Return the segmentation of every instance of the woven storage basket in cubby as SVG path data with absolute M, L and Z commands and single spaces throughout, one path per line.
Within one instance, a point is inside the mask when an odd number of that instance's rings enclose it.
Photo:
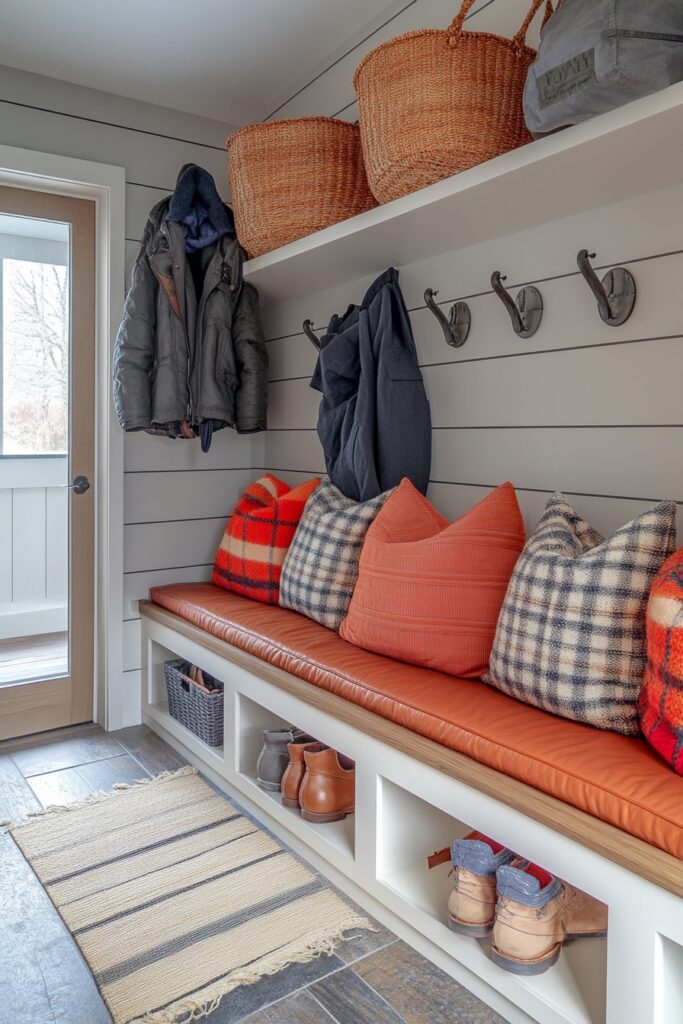
M 304 117 L 244 126 L 232 135 L 227 141 L 229 177 L 238 239 L 250 257 L 259 256 L 299 238 L 365 211 L 377 205 L 367 182 L 357 125 L 327 117 Z
M 170 715 L 208 745 L 214 747 L 222 745 L 224 730 L 224 701 L 223 684 L 214 679 L 215 690 L 208 693 L 195 684 L 189 677 L 190 665 L 184 660 L 174 660 L 163 663 L 164 672 Z
M 512 40 L 490 33 L 464 31 L 464 20 L 475 0 L 465 0 L 448 30 L 420 30 L 407 33 L 385 42 L 365 56 L 354 73 L 354 85 L 359 98 L 361 139 L 368 179 L 374 195 L 382 204 L 483 162 L 531 141 L 524 119 L 522 96 L 528 70 L 537 53 L 524 44 L 528 28 L 544 0 L 534 0 L 519 32 Z M 553 12 L 548 0 L 547 13 Z

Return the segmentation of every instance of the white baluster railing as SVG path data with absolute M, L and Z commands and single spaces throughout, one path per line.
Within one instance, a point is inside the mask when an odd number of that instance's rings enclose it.
M 69 491 L 64 487 L 68 479 L 68 460 L 66 456 L 38 456 L 34 457 L 0 457 L 0 639 L 61 631 L 67 629 L 68 579 L 68 521 Z

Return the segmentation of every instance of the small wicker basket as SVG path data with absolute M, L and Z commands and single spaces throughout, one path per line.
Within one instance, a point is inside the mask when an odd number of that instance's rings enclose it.
M 163 663 L 164 672 L 170 715 L 193 733 L 206 744 L 213 747 L 219 746 L 223 743 L 224 727 L 224 699 L 223 684 L 209 676 L 216 689 L 208 692 L 201 688 L 189 677 L 190 665 L 184 660 L 174 660 Z
M 464 20 L 475 0 L 465 0 L 448 30 L 418 30 L 391 39 L 367 54 L 354 73 L 354 86 L 359 98 L 362 147 L 370 186 L 378 202 L 385 203 L 532 141 L 524 120 L 522 97 L 527 73 L 536 53 L 525 45 L 526 32 L 541 4 L 551 0 L 534 0 L 521 28 L 512 40 L 492 33 L 463 31 Z
M 294 240 L 351 217 L 377 205 L 369 187 L 364 167 L 358 125 L 328 117 L 306 117 L 249 125 L 241 128 L 228 139 L 228 168 L 237 233 L 240 242 L 250 257 L 259 256 Z

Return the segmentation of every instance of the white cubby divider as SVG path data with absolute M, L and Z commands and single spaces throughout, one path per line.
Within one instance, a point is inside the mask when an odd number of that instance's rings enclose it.
M 185 625 L 173 615 L 142 604 L 142 720 L 188 757 L 210 778 L 377 917 L 514 1024 L 668 1024 L 683 1017 L 683 916 L 681 899 L 500 800 L 413 757 L 354 726 L 328 702 L 317 701 L 313 686 L 308 701 L 277 681 L 258 661 Z M 487 942 L 458 935 L 447 927 L 447 903 L 451 883 L 448 865 L 428 871 L 426 857 L 475 828 L 593 895 L 609 907 L 608 939 L 582 940 L 564 948 L 559 963 L 538 978 L 519 978 L 500 969 L 489 959 Z M 263 729 L 284 724 L 298 726 L 356 761 L 356 813 L 342 822 L 313 826 L 256 784 L 256 763 Z M 225 733 L 223 749 L 209 748 L 169 716 L 163 685 L 163 661 L 182 656 L 222 680 L 225 687 Z
M 658 977 L 660 989 L 658 995 L 655 1020 L 656 1024 L 669 1024 L 673 1021 L 683 1021 L 683 945 L 670 939 L 664 935 L 659 935 L 658 940 Z

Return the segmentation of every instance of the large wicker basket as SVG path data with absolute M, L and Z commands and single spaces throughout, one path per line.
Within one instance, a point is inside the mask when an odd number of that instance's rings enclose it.
M 528 70 L 536 52 L 524 44 L 528 27 L 544 0 L 534 0 L 519 32 L 512 40 L 491 33 L 463 31 L 463 22 L 474 0 L 465 0 L 448 30 L 423 30 L 410 32 L 389 40 L 366 55 L 355 71 L 354 85 L 359 97 L 361 138 L 369 184 L 378 202 L 385 203 L 532 141 L 524 120 L 522 96 Z
M 306 117 L 251 125 L 241 128 L 228 139 L 228 167 L 238 239 L 250 256 L 254 257 L 376 206 L 376 202 L 369 188 L 364 168 L 358 125 L 327 117 Z

